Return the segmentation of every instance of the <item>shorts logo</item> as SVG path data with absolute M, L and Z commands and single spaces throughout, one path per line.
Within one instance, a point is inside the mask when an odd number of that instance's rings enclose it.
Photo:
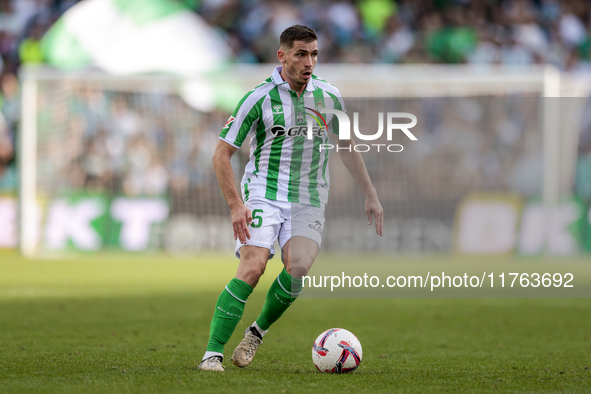
M 322 234 L 323 228 L 322 223 L 321 225 L 320 221 L 316 220 L 314 223 L 310 223 L 309 226 L 309 228 L 311 228 L 318 232 L 318 233 Z
M 234 121 L 236 119 L 232 116 L 230 116 L 230 117 L 225 124 L 223 128 L 224 129 L 229 128 Z
M 296 119 L 296 123 L 303 123 L 305 122 L 303 113 L 301 112 L 303 111 L 298 111 L 298 113 Z
M 277 113 L 282 112 L 283 108 L 282 110 L 282 105 L 277 104 L 279 105 L 274 105 L 272 106 L 274 114 L 275 113 Z

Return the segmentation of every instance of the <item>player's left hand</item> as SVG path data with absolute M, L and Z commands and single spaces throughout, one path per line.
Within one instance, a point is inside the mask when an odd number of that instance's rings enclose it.
M 372 225 L 372 214 L 375 218 L 376 233 L 381 236 L 383 236 L 383 230 L 384 226 L 383 217 L 383 209 L 376 194 L 374 197 L 373 195 L 366 198 L 365 207 L 365 211 L 368 217 L 368 225 Z

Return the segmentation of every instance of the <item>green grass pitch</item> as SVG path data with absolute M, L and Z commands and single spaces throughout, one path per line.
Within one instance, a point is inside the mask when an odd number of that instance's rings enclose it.
M 591 299 L 300 299 L 271 329 L 251 366 L 241 370 L 230 364 L 229 358 L 243 331 L 258 315 L 268 286 L 282 267 L 276 260 L 270 262 L 266 274 L 248 302 L 244 317 L 226 349 L 226 373 L 199 372 L 195 366 L 203 354 L 214 304 L 219 292 L 234 274 L 238 262 L 230 255 L 203 255 L 185 259 L 175 259 L 162 255 L 92 255 L 66 259 L 27 261 L 14 254 L 0 254 L 0 393 L 195 393 L 218 392 L 236 393 L 415 392 L 591 392 Z M 311 360 L 312 343 L 318 334 L 331 327 L 347 328 L 358 336 L 363 346 L 363 360 L 356 373 L 345 375 L 328 375 L 317 372 Z

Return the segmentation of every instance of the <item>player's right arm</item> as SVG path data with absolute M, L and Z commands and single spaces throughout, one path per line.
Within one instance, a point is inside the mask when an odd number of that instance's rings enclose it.
M 240 147 L 251 130 L 255 129 L 261 117 L 262 111 L 262 103 L 271 85 L 270 82 L 265 82 L 247 93 L 241 100 L 221 131 L 218 144 L 214 153 L 213 163 L 221 190 L 231 210 L 234 238 L 239 240 L 243 245 L 250 237 L 248 226 L 252 220 L 251 212 L 244 204 L 236 188 L 234 176 L 230 161 L 231 157 Z M 262 90 L 258 89 L 267 83 L 269 87 Z
M 251 211 L 245 206 L 236 188 L 234 175 L 231 164 L 231 157 L 238 149 L 223 140 L 219 140 L 212 159 L 220 188 L 231 210 L 231 217 L 235 239 L 239 239 L 242 244 L 245 244 L 247 239 L 251 239 L 248 226 L 252 221 Z

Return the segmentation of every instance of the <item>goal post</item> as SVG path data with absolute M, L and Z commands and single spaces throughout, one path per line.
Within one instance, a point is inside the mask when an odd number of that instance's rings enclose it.
M 37 207 L 37 97 L 37 78 L 25 77 L 22 81 L 22 117 L 20 134 L 19 149 L 19 224 L 20 252 L 27 257 L 33 257 L 37 250 L 39 214 Z

